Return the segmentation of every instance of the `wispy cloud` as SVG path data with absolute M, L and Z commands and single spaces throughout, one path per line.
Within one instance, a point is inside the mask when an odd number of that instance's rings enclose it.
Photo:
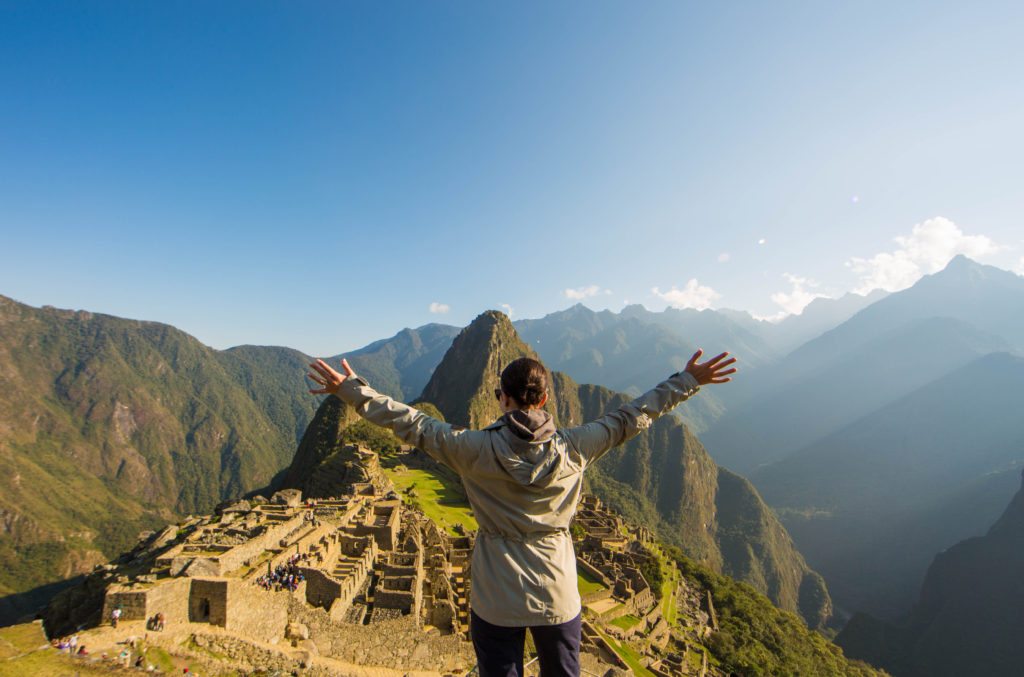
M 689 280 L 681 290 L 674 285 L 670 290 L 663 292 L 657 287 L 652 288 L 652 293 L 665 301 L 671 306 L 678 308 L 691 308 L 702 310 L 710 308 L 712 303 L 722 297 L 712 287 L 700 285 L 696 278 Z
M 758 318 L 773 321 L 778 321 L 789 315 L 799 315 L 815 298 L 830 298 L 827 294 L 811 291 L 818 286 L 817 282 L 811 279 L 784 272 L 783 276 L 791 285 L 790 290 L 777 292 L 771 295 L 771 300 L 781 307 L 781 311 L 774 315 Z
M 1014 271 L 1019 275 L 1024 276 L 1024 257 L 1021 257 Z
M 608 289 L 603 289 L 598 285 L 589 285 L 572 289 L 568 288 L 564 290 L 564 295 L 571 300 L 582 300 L 586 298 L 596 296 L 600 294 L 610 295 L 612 292 Z
M 450 312 L 450 307 L 448 304 L 437 302 L 432 302 L 429 306 L 429 312 L 435 314 L 444 314 Z
M 717 261 L 721 263 L 727 263 L 731 258 L 731 254 L 728 252 L 722 252 L 717 256 Z
M 892 251 L 879 253 L 869 259 L 854 257 L 846 261 L 846 266 L 859 276 L 859 283 L 853 291 L 863 295 L 875 290 L 898 291 L 911 286 L 924 275 L 943 269 L 954 256 L 962 254 L 975 259 L 1000 251 L 1000 247 L 989 237 L 982 235 L 967 235 L 952 221 L 943 217 L 936 217 L 915 225 L 909 236 L 899 236 L 893 239 L 899 247 Z
M 500 306 L 510 318 L 514 316 L 514 310 L 511 305 L 503 302 Z

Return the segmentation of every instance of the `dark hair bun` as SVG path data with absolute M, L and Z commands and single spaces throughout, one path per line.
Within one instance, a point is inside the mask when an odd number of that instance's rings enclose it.
M 544 366 L 537 360 L 523 357 L 513 361 L 504 369 L 501 375 L 501 388 L 504 393 L 514 399 L 519 405 L 527 407 L 534 407 L 539 405 L 547 392 L 548 381 L 547 372 Z

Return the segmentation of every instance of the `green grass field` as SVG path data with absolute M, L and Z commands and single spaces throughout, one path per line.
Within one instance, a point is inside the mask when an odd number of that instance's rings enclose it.
M 642 619 L 632 614 L 625 614 L 611 621 L 610 624 L 625 630 L 629 630 L 643 621 Z
M 457 533 L 454 529 L 455 525 L 461 525 L 467 530 L 477 530 L 478 525 L 463 495 L 450 479 L 424 469 L 410 468 L 382 457 L 382 467 L 386 475 L 393 483 L 396 489 L 403 498 L 421 510 L 427 516 L 446 528 L 453 535 Z
M 587 572 L 582 570 L 578 570 L 578 588 L 581 595 L 587 594 L 605 589 L 606 586 Z
M 640 661 L 642 656 L 627 644 L 619 641 L 601 632 L 601 635 L 612 647 L 616 652 L 626 663 L 638 677 L 654 677 L 653 673 L 643 667 Z

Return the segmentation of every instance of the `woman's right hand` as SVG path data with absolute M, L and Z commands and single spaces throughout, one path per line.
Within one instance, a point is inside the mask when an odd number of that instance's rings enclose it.
M 702 364 L 697 362 L 704 352 L 699 348 L 686 365 L 685 371 L 691 374 L 697 381 L 699 385 L 715 384 L 728 382 L 732 379 L 727 376 L 736 372 L 737 368 L 727 369 L 731 364 L 737 362 L 736 358 L 725 359 L 730 353 L 724 352 Z
M 347 378 L 356 375 L 345 358 L 341 362 L 341 366 L 346 373 L 342 374 L 332 368 L 324 360 L 318 359 L 309 365 L 316 373 L 309 373 L 307 376 L 322 387 L 318 389 L 311 389 L 309 392 L 313 394 L 336 394 L 341 385 Z

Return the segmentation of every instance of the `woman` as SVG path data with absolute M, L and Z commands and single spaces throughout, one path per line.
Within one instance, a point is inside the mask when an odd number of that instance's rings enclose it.
M 693 395 L 702 385 L 727 382 L 736 368 L 727 368 L 737 360 L 724 353 L 700 364 L 701 350 L 696 351 L 685 368 L 640 397 L 590 423 L 567 429 L 557 429 L 550 414 L 542 409 L 548 398 L 548 375 L 542 363 L 529 358 L 516 359 L 503 370 L 495 395 L 504 414 L 484 430 L 459 429 L 376 392 L 342 360 L 343 374 L 317 359 L 309 377 L 322 387 L 310 393 L 336 395 L 372 423 L 391 429 L 401 440 L 420 449 L 460 474 L 479 527 L 471 564 L 471 632 L 481 677 L 522 676 L 525 630 L 530 627 L 544 676 L 579 675 L 581 603 L 577 587 L 576 562 L 569 527 L 582 491 L 583 472 L 590 463 L 651 425 L 652 421 Z

